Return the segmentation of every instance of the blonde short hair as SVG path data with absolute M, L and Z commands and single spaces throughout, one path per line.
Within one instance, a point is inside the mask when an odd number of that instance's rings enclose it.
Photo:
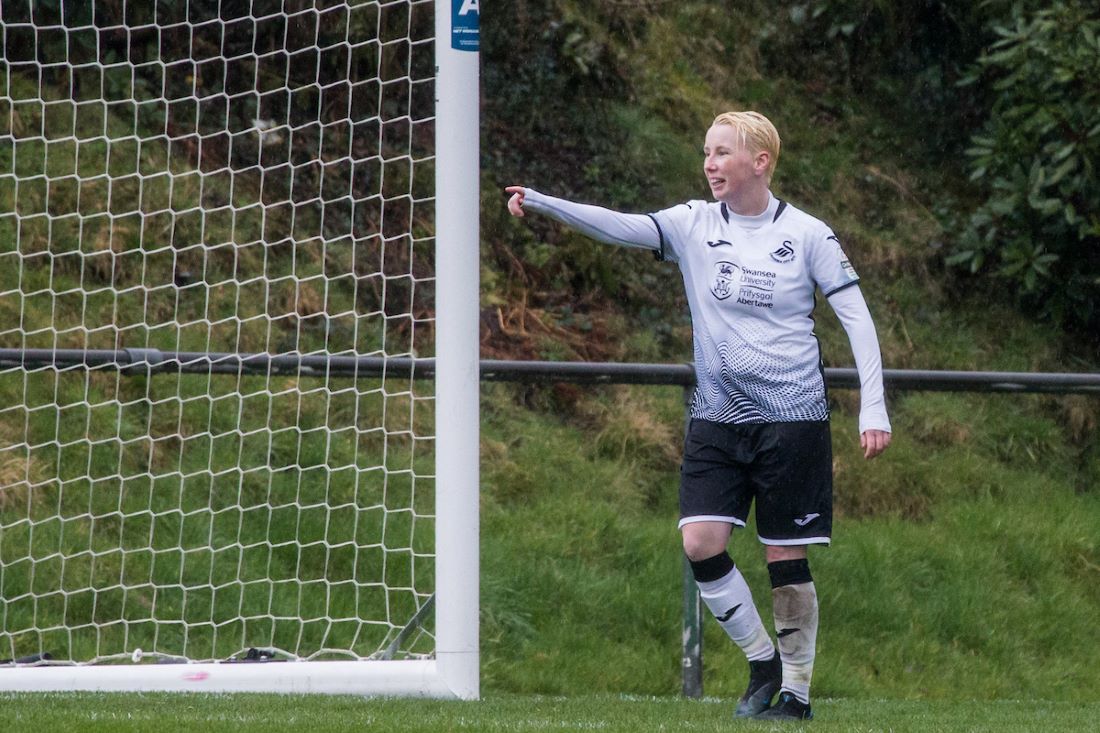
M 711 126 L 724 125 L 731 125 L 739 132 L 743 143 L 751 153 L 768 152 L 770 160 L 767 175 L 769 181 L 774 171 L 779 155 L 781 143 L 778 132 L 773 124 L 763 115 L 754 111 L 732 111 L 719 114 L 714 120 Z

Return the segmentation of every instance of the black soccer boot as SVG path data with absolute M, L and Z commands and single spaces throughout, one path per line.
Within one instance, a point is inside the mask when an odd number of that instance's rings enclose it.
M 750 675 L 746 691 L 740 700 L 735 712 L 734 717 L 753 717 L 767 710 L 770 706 L 772 697 L 779 691 L 782 683 L 782 666 L 779 652 L 777 649 L 771 659 L 758 661 L 749 661 Z
M 775 705 L 757 714 L 754 718 L 764 720 L 813 720 L 813 714 L 810 704 L 800 702 L 792 693 L 784 691 L 780 695 Z

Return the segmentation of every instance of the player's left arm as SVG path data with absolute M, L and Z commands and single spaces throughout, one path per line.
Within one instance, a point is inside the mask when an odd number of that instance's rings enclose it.
M 885 451 L 891 440 L 891 428 L 886 409 L 882 373 L 882 361 L 875 327 L 865 300 L 857 284 L 854 282 L 828 295 L 828 301 L 841 322 L 848 336 L 860 381 L 861 406 L 859 419 L 860 443 L 866 459 L 871 459 Z

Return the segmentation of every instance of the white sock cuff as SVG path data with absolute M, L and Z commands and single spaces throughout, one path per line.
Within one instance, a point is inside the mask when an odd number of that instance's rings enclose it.
M 745 581 L 738 568 L 735 565 L 727 574 L 717 580 L 709 581 L 695 581 L 702 595 L 717 595 L 723 588 L 732 583 L 737 583 L 739 579 L 743 585 Z M 748 584 L 745 584 L 746 589 Z
M 809 704 L 810 700 L 809 693 L 810 686 L 807 684 L 790 684 L 784 683 L 781 688 L 781 692 L 789 692 L 800 702 L 804 704 Z

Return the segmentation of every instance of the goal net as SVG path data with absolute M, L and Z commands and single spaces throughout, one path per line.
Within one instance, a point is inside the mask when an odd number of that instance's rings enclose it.
M 0 76 L 0 689 L 269 690 L 477 696 L 477 39 L 476 1 L 197 0 L 166 2 L 4 0 Z

